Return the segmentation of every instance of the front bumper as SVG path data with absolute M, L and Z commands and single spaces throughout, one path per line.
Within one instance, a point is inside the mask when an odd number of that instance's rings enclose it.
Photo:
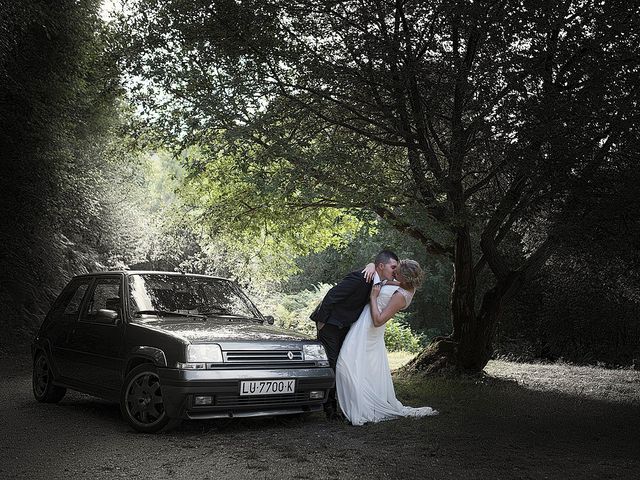
M 316 411 L 322 409 L 322 404 L 326 402 L 328 390 L 335 385 L 334 373 L 330 367 L 316 367 L 314 368 L 254 368 L 232 369 L 226 368 L 207 370 L 183 370 L 167 368 L 158 368 L 164 406 L 168 416 L 172 418 L 199 419 L 264 416 L 268 416 Z M 290 394 L 240 396 L 240 382 L 247 380 L 273 380 L 296 379 L 295 393 Z M 213 396 L 213 404 L 201 406 L 193 404 L 195 395 Z M 323 399 L 310 399 L 309 395 L 310 391 L 324 391 Z

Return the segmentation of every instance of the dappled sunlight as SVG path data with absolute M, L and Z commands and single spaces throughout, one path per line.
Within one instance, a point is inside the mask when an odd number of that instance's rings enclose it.
M 640 371 L 629 369 L 607 369 L 600 367 L 571 365 L 562 363 L 548 364 L 537 363 L 531 364 L 493 360 L 488 363 L 484 370 L 489 376 L 499 379 L 515 381 L 521 387 L 536 391 L 554 392 L 595 399 L 640 405 Z
M 407 363 L 417 354 L 413 353 L 404 351 L 397 351 L 395 352 L 388 352 L 388 359 L 390 368 L 392 371 L 397 369 L 403 366 Z

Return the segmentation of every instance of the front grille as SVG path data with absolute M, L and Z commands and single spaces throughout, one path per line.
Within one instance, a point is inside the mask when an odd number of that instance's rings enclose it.
M 303 355 L 302 351 L 295 351 L 279 350 L 277 351 L 228 351 L 224 352 L 224 361 L 227 363 L 250 363 L 265 364 L 283 362 L 301 362 L 303 359 Z
M 215 406 L 233 407 L 256 406 L 271 406 L 292 405 L 308 403 L 309 399 L 307 391 L 302 393 L 280 395 L 243 396 L 235 394 L 221 394 L 215 396 Z

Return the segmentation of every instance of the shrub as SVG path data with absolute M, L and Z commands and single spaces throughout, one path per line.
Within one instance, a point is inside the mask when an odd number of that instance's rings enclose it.
M 422 348 L 422 340 L 421 336 L 413 332 L 406 322 L 404 313 L 399 313 L 386 324 L 385 337 L 385 344 L 388 351 L 406 351 L 416 353 Z
M 311 290 L 303 290 L 296 293 L 286 294 L 279 292 L 272 291 L 264 296 L 256 295 L 254 297 L 262 311 L 275 317 L 275 324 L 280 327 L 297 331 L 315 337 L 316 331 L 314 322 L 310 320 L 309 316 L 325 295 L 332 285 L 328 284 L 318 284 Z M 407 313 L 400 313 L 387 323 L 385 334 L 385 343 L 388 351 L 401 351 L 418 352 L 424 343 L 422 336 L 413 332 L 406 321 Z
M 281 292 L 272 291 L 268 295 L 257 300 L 262 311 L 275 317 L 275 324 L 280 327 L 297 331 L 314 337 L 316 333 L 315 323 L 310 320 L 309 316 L 325 295 L 332 285 L 326 284 L 319 284 L 311 290 L 303 290 L 299 292 L 290 294 L 285 294 Z

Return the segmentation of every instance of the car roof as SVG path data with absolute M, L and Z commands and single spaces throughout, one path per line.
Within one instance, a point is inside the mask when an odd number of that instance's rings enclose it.
M 101 276 L 117 274 L 126 275 L 155 274 L 159 275 L 180 276 L 187 277 L 185 276 L 193 277 L 208 278 L 220 280 L 225 280 L 232 281 L 227 278 L 208 275 L 180 272 L 161 271 L 139 270 L 105 270 L 103 271 L 98 271 L 77 275 L 73 278 L 79 278 L 91 276 Z

